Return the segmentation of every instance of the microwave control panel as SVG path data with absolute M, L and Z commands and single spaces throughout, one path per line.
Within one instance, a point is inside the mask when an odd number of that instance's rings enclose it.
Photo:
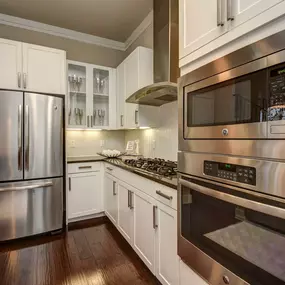
M 256 169 L 252 167 L 245 166 L 225 163 L 218 162 L 212 161 L 204 161 L 204 174 L 215 177 L 227 180 L 234 181 L 251 185 L 256 185 Z
M 272 69 L 270 72 L 269 84 L 270 92 L 269 105 L 270 107 L 275 106 L 284 105 L 285 103 L 285 66 L 280 66 L 282 67 Z

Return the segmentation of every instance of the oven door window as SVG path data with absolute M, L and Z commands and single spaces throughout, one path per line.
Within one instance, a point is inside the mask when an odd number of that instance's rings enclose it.
M 181 235 L 190 242 L 218 262 L 248 282 L 252 285 L 278 285 L 284 284 L 285 280 L 285 221 L 279 218 L 262 213 L 214 198 L 210 196 L 196 191 L 182 185 L 181 192 Z M 234 190 L 225 189 L 228 194 L 233 195 L 237 192 L 229 193 Z M 254 201 L 255 196 L 248 195 L 246 198 Z
M 201 90 L 190 92 L 187 95 L 187 126 L 191 127 L 212 126 L 227 125 L 262 122 L 267 120 L 267 70 L 263 70 L 258 72 L 218 84 Z

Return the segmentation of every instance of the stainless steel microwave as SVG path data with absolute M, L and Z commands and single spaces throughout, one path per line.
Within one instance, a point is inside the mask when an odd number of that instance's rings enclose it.
M 179 113 L 180 137 L 184 140 L 214 139 L 227 140 L 281 139 L 285 137 L 285 44 L 284 35 L 278 34 L 244 48 L 211 63 L 182 77 L 179 84 Z M 267 42 L 278 42 L 277 38 L 280 43 L 275 46 Z

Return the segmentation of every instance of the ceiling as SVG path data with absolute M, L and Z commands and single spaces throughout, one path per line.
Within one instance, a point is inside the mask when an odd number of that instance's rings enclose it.
M 14 16 L 39 22 L 56 26 L 81 32 L 122 42 L 124 42 L 139 25 L 152 9 L 153 4 L 153 0 L 0 0 L 0 13 Z

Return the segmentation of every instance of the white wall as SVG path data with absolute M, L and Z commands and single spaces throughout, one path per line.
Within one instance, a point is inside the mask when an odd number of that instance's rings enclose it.
M 125 131 L 81 131 L 66 131 L 67 149 L 67 156 L 92 156 L 96 155 L 104 149 L 117 149 L 124 152 L 125 146 Z M 101 141 L 104 141 L 104 144 L 101 148 Z
M 126 131 L 126 142 L 130 140 L 140 140 L 140 153 L 146 157 L 156 157 L 177 161 L 178 143 L 178 115 L 177 102 L 172 103 L 166 104 L 160 107 L 160 127 L 155 129 L 137 130 L 130 130 Z

